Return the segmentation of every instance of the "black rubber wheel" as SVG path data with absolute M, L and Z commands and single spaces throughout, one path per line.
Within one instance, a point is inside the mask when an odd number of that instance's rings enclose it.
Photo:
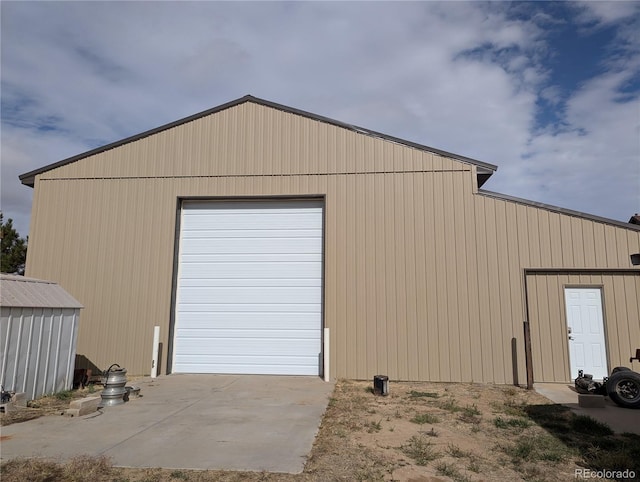
M 606 386 L 608 396 L 617 404 L 626 408 L 640 408 L 640 374 L 630 370 L 624 370 L 614 373 L 608 380 Z
M 613 368 L 613 370 L 611 372 L 612 376 L 615 373 L 622 371 L 630 371 L 631 369 L 627 367 L 621 366 L 620 366 Z

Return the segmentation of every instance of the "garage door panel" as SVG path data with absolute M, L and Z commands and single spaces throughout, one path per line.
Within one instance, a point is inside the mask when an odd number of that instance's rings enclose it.
M 253 216 L 244 216 L 241 214 L 230 213 L 225 216 L 216 215 L 211 217 L 201 216 L 193 218 L 193 221 L 198 223 L 197 227 L 189 228 L 185 230 L 185 238 L 189 239 L 192 233 L 201 233 L 207 231 L 214 235 L 209 237 L 216 238 L 226 231 L 234 231 L 237 233 L 265 232 L 268 236 L 274 236 L 279 233 L 288 233 L 286 237 L 298 237 L 300 231 L 318 231 L 319 227 L 316 221 L 316 216 L 308 214 L 283 217 L 269 214 L 260 214 Z M 241 237 L 252 237 L 250 234 L 246 235 Z
M 195 328 L 181 329 L 178 335 L 184 338 L 204 339 L 211 338 L 233 340 L 240 339 L 249 341 L 252 337 L 255 340 L 271 339 L 296 340 L 316 339 L 318 334 L 316 329 L 277 329 L 269 327 L 268 329 L 252 328 L 216 328 L 203 327 Z
M 195 312 L 195 313 L 183 312 L 181 328 L 192 329 L 204 328 L 213 329 L 243 328 L 244 329 L 261 329 L 265 327 L 269 327 L 276 330 L 289 329 L 293 326 L 297 329 L 318 329 L 320 318 L 319 314 L 314 312 L 294 312 L 292 313 L 282 312 Z
M 191 338 L 185 337 L 180 351 L 175 355 L 185 354 L 192 355 L 234 355 L 245 354 L 255 356 L 313 356 L 309 354 L 315 350 L 317 346 L 314 340 L 304 339 L 295 340 L 285 339 L 270 339 L 265 342 L 258 338 L 218 338 L 214 337 L 208 338 Z M 315 357 L 320 353 L 316 350 Z
M 322 203 L 315 201 L 286 201 L 270 202 L 256 201 L 252 202 L 189 202 L 184 204 L 182 213 L 174 344 L 173 371 L 201 373 L 241 373 L 318 375 L 321 349 L 322 307 Z
M 185 217 L 196 221 L 187 225 L 189 229 L 184 231 L 215 231 L 240 230 L 248 231 L 271 230 L 277 231 L 288 230 L 292 231 L 309 229 L 314 230 L 321 228 L 316 222 L 317 218 L 316 210 L 309 210 L 305 212 L 269 211 L 242 212 L 238 209 L 229 211 L 219 210 L 215 213 L 194 213 L 190 211 Z
M 263 304 L 273 303 L 300 304 L 313 303 L 318 300 L 318 296 L 321 290 L 317 287 L 262 287 L 258 288 L 248 287 L 224 287 L 217 286 L 213 287 L 191 287 L 181 291 L 181 304 L 209 302 L 212 300 L 219 300 L 227 304 L 251 304 L 256 303 Z
M 176 366 L 176 371 L 184 373 L 212 373 L 206 369 L 211 366 L 215 366 L 217 370 L 216 373 L 235 374 L 283 375 L 317 375 L 317 369 L 311 366 L 311 361 L 306 359 L 300 360 L 300 363 L 294 363 L 297 361 L 287 358 L 277 359 L 273 359 L 272 363 L 268 363 L 263 359 L 254 364 L 246 362 L 243 358 L 234 357 L 227 360 L 211 359 L 205 358 L 206 364 L 196 363 L 192 364 L 186 363 L 181 363 Z
M 218 354 L 214 355 L 208 354 L 190 354 L 184 356 L 182 363 L 194 366 L 201 365 L 205 365 L 213 363 L 222 364 L 230 364 L 251 365 L 268 364 L 272 365 L 283 364 L 283 362 L 299 365 L 303 365 L 309 363 L 311 357 L 307 356 L 284 356 L 282 355 L 267 357 L 263 355 L 259 356 L 244 355 L 242 356 L 238 355 Z
M 311 278 L 318 281 L 321 276 L 321 267 L 319 262 L 289 262 L 285 261 L 281 262 L 270 262 L 234 263 L 229 262 L 225 263 L 220 262 L 216 263 L 195 262 L 183 263 L 181 271 L 181 276 L 185 279 L 227 279 L 231 278 L 246 279 L 274 279 L 274 274 L 278 273 L 278 279 L 307 279 Z
M 184 280 L 183 287 L 251 287 L 255 288 L 266 287 L 310 287 L 321 288 L 321 281 L 316 279 L 275 279 L 271 278 L 259 279 L 253 279 L 249 278 L 237 279 L 230 278 L 204 279 L 193 278 Z
M 282 229 L 278 230 L 274 229 L 230 229 L 226 230 L 198 229 L 191 230 L 184 233 L 184 239 L 193 239 L 204 238 L 208 239 L 217 238 L 223 239 L 243 237 L 244 238 L 316 238 L 322 235 L 322 229 L 301 229 Z
M 181 304 L 178 308 L 177 314 L 189 312 L 189 313 L 196 312 L 202 313 L 225 312 L 232 310 L 239 312 L 289 313 L 294 312 L 317 313 L 319 314 L 322 306 L 318 303 L 300 304 L 296 305 L 272 303 L 273 304 L 262 304 L 258 303 L 252 304 L 206 303 Z
M 187 250 L 191 253 L 196 254 L 232 254 L 245 253 L 249 254 L 258 253 L 269 253 L 273 254 L 288 253 L 319 253 L 321 248 L 315 239 L 305 238 L 296 239 L 288 238 L 265 238 L 259 239 L 255 238 L 251 239 L 233 238 L 222 239 L 218 238 L 210 239 L 204 239 L 199 238 L 185 240 L 182 244 L 183 249 Z
M 182 263 L 186 263 L 232 262 L 249 263 L 278 261 L 287 262 L 322 262 L 322 252 L 316 253 L 260 253 L 212 254 L 198 254 L 182 253 L 181 257 Z

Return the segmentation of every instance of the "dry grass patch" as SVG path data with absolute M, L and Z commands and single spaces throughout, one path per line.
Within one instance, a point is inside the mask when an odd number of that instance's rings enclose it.
M 426 465 L 431 461 L 441 457 L 441 454 L 435 449 L 434 444 L 423 436 L 417 436 L 413 435 L 401 448 L 402 452 L 413 459 L 418 465 Z
M 105 457 L 94 457 L 78 456 L 65 463 L 61 464 L 52 461 L 39 459 L 15 459 L 2 464 L 2 482 L 51 482 L 55 481 L 74 482 L 84 482 L 88 481 L 103 482 L 114 480 L 115 471 L 112 467 L 109 459 Z
M 16 406 L 14 410 L 0 415 L 0 425 L 5 426 L 38 418 L 43 416 L 64 413 L 69 407 L 71 401 L 89 396 L 94 396 L 95 392 L 93 385 L 90 385 L 84 389 L 68 390 L 45 396 L 35 400 L 29 401 L 26 408 Z

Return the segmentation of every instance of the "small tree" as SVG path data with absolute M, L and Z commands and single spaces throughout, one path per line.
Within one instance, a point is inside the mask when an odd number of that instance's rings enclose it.
M 0 211 L 0 242 L 1 246 L 0 261 L 0 272 L 23 275 L 25 268 L 27 245 L 27 240 L 21 238 L 17 231 L 13 228 L 11 217 L 4 223 L 2 214 Z

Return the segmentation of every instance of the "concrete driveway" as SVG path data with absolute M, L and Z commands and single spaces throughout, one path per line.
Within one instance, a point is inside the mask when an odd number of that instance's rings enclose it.
M 2 427 L 1 460 L 19 457 L 43 457 L 63 460 L 80 454 L 105 455 L 111 458 L 114 465 L 126 467 L 154 467 L 184 469 L 215 469 L 301 473 L 310 450 L 334 385 L 315 377 L 231 375 L 169 375 L 152 380 L 148 378 L 132 383 L 141 387 L 140 398 L 83 417 L 49 416 L 26 422 Z
M 598 408 L 584 408 L 579 406 L 578 401 L 578 394 L 575 390 L 572 385 L 564 383 L 536 383 L 534 386 L 535 391 L 549 399 L 555 403 L 569 407 L 575 413 L 581 415 L 588 415 L 594 419 L 607 424 L 615 433 L 622 433 L 626 432 L 633 433 L 640 435 L 640 410 L 624 408 L 617 405 L 607 397 L 605 400 L 605 406 Z

